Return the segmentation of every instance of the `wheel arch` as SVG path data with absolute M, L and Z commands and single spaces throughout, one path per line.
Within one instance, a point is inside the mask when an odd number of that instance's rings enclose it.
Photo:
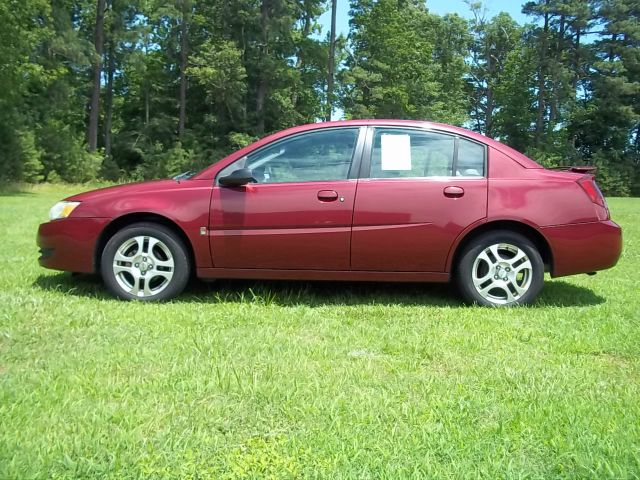
M 179 237 L 187 249 L 192 273 L 195 271 L 195 255 L 192 243 L 182 228 L 177 223 L 165 216 L 151 212 L 134 212 L 117 217 L 107 224 L 101 233 L 96 244 L 94 254 L 94 272 L 99 273 L 102 253 L 107 243 L 112 236 L 119 231 L 128 226 L 136 223 L 145 222 L 153 223 L 164 226 L 169 229 Z
M 533 242 L 541 256 L 547 272 L 553 272 L 553 267 L 554 263 L 552 250 L 548 241 L 544 235 L 535 227 L 521 221 L 505 219 L 506 220 L 493 220 L 474 227 L 460 235 L 452 248 L 448 258 L 446 267 L 448 272 L 454 273 L 460 255 L 470 243 L 476 238 L 488 232 L 500 230 L 505 230 L 521 234 Z

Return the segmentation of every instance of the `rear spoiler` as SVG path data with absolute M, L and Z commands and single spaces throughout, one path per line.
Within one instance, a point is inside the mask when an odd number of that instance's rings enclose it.
M 568 171 L 570 172 L 588 174 L 595 175 L 597 170 L 597 166 L 588 166 L 563 166 L 549 167 L 550 170 Z

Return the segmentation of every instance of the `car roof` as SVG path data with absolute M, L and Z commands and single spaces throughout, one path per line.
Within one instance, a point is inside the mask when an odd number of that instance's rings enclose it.
M 271 134 L 233 153 L 221 160 L 235 160 L 241 158 L 254 150 L 279 139 L 295 134 L 310 131 L 336 127 L 387 126 L 419 128 L 454 134 L 485 144 L 497 150 L 511 158 L 525 168 L 543 168 L 542 166 L 514 149 L 491 138 L 464 128 L 441 123 L 417 120 L 379 119 L 358 119 L 356 120 L 341 120 L 306 124 L 293 127 Z M 216 163 L 197 174 L 193 179 L 203 179 L 211 177 L 210 170 L 215 168 Z

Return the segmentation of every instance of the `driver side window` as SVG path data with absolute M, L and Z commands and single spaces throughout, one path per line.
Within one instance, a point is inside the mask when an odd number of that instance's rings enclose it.
M 243 168 L 250 168 L 257 183 L 284 183 L 347 180 L 358 135 L 358 128 L 332 128 L 298 135 L 278 141 L 234 162 L 219 172 L 218 178 L 229 175 L 235 170 Z

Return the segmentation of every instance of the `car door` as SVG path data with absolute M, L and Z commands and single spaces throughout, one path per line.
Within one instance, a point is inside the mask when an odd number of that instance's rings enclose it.
M 220 268 L 345 270 L 349 270 L 351 224 L 359 164 L 366 128 L 347 127 L 343 128 L 324 128 L 291 136 L 267 145 L 226 167 L 217 175 L 218 179 L 240 168 L 250 168 L 256 181 L 243 187 L 223 187 L 217 180 L 212 193 L 210 242 L 214 266 Z
M 352 270 L 443 272 L 450 248 L 457 237 L 468 226 L 486 217 L 487 206 L 486 147 L 470 140 L 446 133 L 413 128 L 371 127 L 363 160 L 362 177 L 359 181 L 355 202 L 352 238 Z

